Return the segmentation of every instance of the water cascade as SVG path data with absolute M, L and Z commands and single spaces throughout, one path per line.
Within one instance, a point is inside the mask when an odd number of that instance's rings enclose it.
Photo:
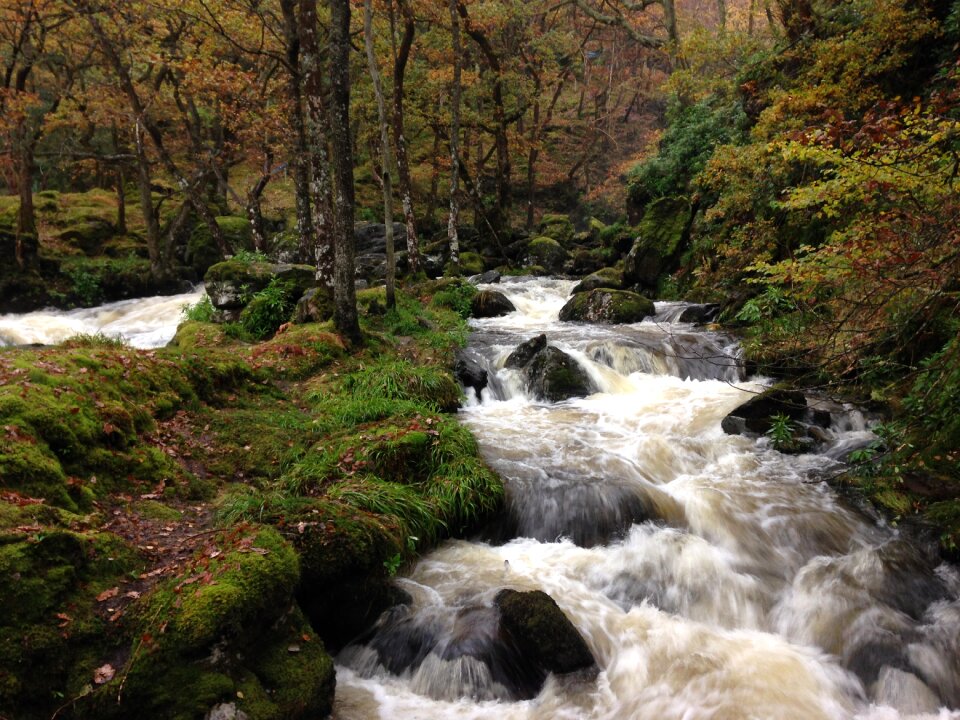
M 821 478 L 842 468 L 837 458 L 871 437 L 862 416 L 846 407 L 825 406 L 831 420 L 808 455 L 782 455 L 764 438 L 725 435 L 720 426 L 724 416 L 767 385 L 762 379 L 743 377 L 732 338 L 678 322 L 677 304 L 659 304 L 657 316 L 635 325 L 607 327 L 557 322 L 557 315 L 574 283 L 559 280 L 519 279 L 497 286 L 519 309 L 503 318 L 476 321 L 467 353 L 488 371 L 489 386 L 462 408 L 462 418 L 476 434 L 485 458 L 504 478 L 508 497 L 505 515 L 475 541 L 451 541 L 422 559 L 398 583 L 411 600 L 387 613 L 372 632 L 339 655 L 336 719 L 411 718 L 677 720 L 960 717 L 960 575 L 928 549 L 841 501 Z M 494 599 L 503 588 L 544 591 L 553 597 L 584 638 L 598 665 L 595 671 L 549 676 L 541 690 L 529 691 L 524 663 L 499 636 Z M 597 392 L 555 404 L 533 400 L 519 372 L 503 364 L 516 345 L 541 333 L 584 368 Z
M 77 334 L 99 334 L 125 339 L 132 347 L 145 348 L 163 347 L 172 339 L 182 318 L 182 307 L 198 302 L 205 294 L 204 285 L 198 285 L 189 293 L 124 300 L 92 308 L 69 310 L 46 309 L 18 315 L 0 315 L 0 346 L 8 345 L 57 344 Z

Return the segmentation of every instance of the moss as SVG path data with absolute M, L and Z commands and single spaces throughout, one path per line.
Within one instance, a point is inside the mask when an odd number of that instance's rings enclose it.
M 134 506 L 135 512 L 141 517 L 145 519 L 167 521 L 176 521 L 182 518 L 183 514 L 181 511 L 159 502 L 152 500 L 146 500 L 138 502 Z
M 675 260 L 682 251 L 691 217 L 691 206 L 689 200 L 685 198 L 666 197 L 657 200 L 649 205 L 638 227 L 640 238 L 645 249 L 655 250 L 664 261 Z
M 560 311 L 560 319 L 564 321 L 587 322 L 598 322 L 611 324 L 640 322 L 643 318 L 653 315 L 655 311 L 653 302 L 635 293 L 602 288 L 575 294 Z
M 198 272 L 203 273 L 210 267 L 223 259 L 220 249 L 214 241 L 206 224 L 198 222 L 194 227 L 188 240 L 186 254 L 187 263 Z M 216 220 L 229 250 L 235 253 L 241 250 L 252 250 L 252 232 L 249 220 L 243 217 L 229 216 L 218 216 Z
M 585 292 L 599 288 L 621 289 L 624 283 L 623 272 L 617 269 L 608 267 L 600 269 L 586 277 L 573 289 L 573 293 Z
M 464 275 L 475 275 L 484 272 L 484 263 L 480 254 L 475 252 L 463 252 L 460 256 L 460 264 L 461 270 Z
M 539 226 L 539 231 L 541 235 L 552 239 L 562 246 L 567 247 L 574 236 L 575 230 L 568 216 L 553 214 L 545 214 L 541 219 Z
M 540 236 L 531 240 L 528 245 L 528 265 L 544 267 L 549 272 L 559 271 L 568 254 L 557 241 L 547 236 Z

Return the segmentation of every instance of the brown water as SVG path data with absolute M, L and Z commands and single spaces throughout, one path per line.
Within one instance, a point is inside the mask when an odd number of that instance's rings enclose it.
M 960 576 L 925 549 L 903 539 L 898 532 L 846 507 L 820 478 L 842 468 L 834 458 L 871 438 L 861 414 L 833 406 L 833 423 L 814 454 L 787 456 L 772 450 L 766 440 L 724 435 L 721 418 L 764 386 L 763 380 L 742 380 L 731 339 L 672 322 L 677 306 L 659 305 L 658 321 L 610 328 L 558 323 L 557 314 L 573 284 L 555 280 L 528 280 L 499 285 L 519 309 L 508 317 L 477 322 L 469 350 L 491 369 L 491 387 L 461 411 L 462 420 L 475 432 L 487 461 L 505 478 L 509 512 L 477 542 L 453 541 L 422 559 L 400 585 L 412 596 L 412 605 L 396 609 L 375 637 L 345 650 L 338 659 L 337 719 L 408 718 L 548 719 L 557 718 L 742 719 L 959 717 L 960 677 Z M 598 661 L 600 674 L 550 679 L 534 698 L 519 700 L 508 673 L 483 653 L 496 612 L 488 609 L 497 591 L 506 588 L 546 590 L 574 622 Z M 516 371 L 502 369 L 505 356 L 520 342 L 541 332 L 586 368 L 600 393 L 553 405 L 530 400 Z

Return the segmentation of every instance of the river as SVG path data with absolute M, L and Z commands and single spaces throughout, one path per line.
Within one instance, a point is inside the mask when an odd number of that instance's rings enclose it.
M 73 336 L 81 334 L 99 334 L 124 340 L 134 347 L 146 349 L 165 346 L 172 339 L 182 318 L 182 307 L 198 302 L 206 294 L 202 284 L 187 293 L 174 295 L 129 299 L 90 308 L 67 310 L 45 309 L 23 314 L 0 315 L 0 346 L 41 344 L 46 345 L 58 344 Z
M 340 653 L 335 717 L 341 720 L 420 718 L 704 720 L 854 718 L 877 720 L 912 717 L 960 718 L 960 692 L 960 578 L 955 568 L 940 563 L 931 549 L 907 541 L 900 532 L 843 503 L 822 478 L 843 468 L 837 458 L 871 437 L 861 414 L 835 406 L 815 453 L 787 456 L 775 451 L 766 439 L 726 435 L 721 428 L 722 417 L 767 385 L 763 379 L 743 379 L 733 339 L 674 321 L 678 305 L 658 304 L 658 317 L 636 325 L 607 327 L 560 323 L 557 315 L 574 284 L 565 280 L 521 279 L 498 285 L 519 310 L 502 318 L 475 321 L 468 351 L 490 371 L 491 385 L 461 410 L 461 418 L 476 434 L 486 461 L 503 476 L 507 490 L 507 516 L 474 541 L 451 541 L 424 557 L 398 582 L 412 600 L 387 617 L 376 634 Z M 493 598 L 503 587 L 550 593 L 583 636 L 600 671 L 550 678 L 536 697 L 522 699 L 480 659 L 486 651 L 455 652 L 467 632 L 475 643 L 492 642 Z M 504 359 L 519 343 L 542 332 L 586 369 L 599 392 L 553 405 L 529 398 L 517 371 L 503 368 Z

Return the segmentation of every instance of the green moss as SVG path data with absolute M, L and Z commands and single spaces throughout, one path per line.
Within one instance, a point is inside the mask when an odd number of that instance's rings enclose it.
M 566 250 L 555 240 L 546 236 L 540 236 L 531 240 L 528 245 L 528 265 L 535 266 L 541 266 L 550 272 L 555 272 L 560 270 L 567 256 Z
M 168 521 L 176 521 L 182 518 L 183 514 L 181 511 L 159 502 L 152 500 L 146 500 L 138 502 L 134 505 L 134 509 L 139 516 L 146 519 Z
M 655 313 L 654 302 L 635 293 L 602 288 L 575 294 L 560 311 L 560 319 L 564 321 L 587 322 L 598 322 L 611 324 L 628 323 L 635 323 Z
M 691 217 L 691 206 L 689 200 L 683 197 L 665 197 L 657 200 L 649 205 L 638 227 L 640 238 L 645 249 L 656 250 L 663 261 L 676 259 L 683 250 L 683 245 Z
M 553 214 L 545 214 L 542 218 L 539 225 L 539 231 L 541 235 L 551 238 L 561 245 L 567 247 L 574 236 L 575 230 L 568 216 Z
M 223 259 L 220 249 L 214 241 L 206 224 L 198 222 L 191 233 L 187 245 L 186 259 L 190 266 L 200 273 L 204 272 L 210 267 Z M 235 254 L 238 250 L 252 250 L 252 232 L 249 220 L 243 217 L 229 216 L 218 216 L 216 220 L 229 250 Z

